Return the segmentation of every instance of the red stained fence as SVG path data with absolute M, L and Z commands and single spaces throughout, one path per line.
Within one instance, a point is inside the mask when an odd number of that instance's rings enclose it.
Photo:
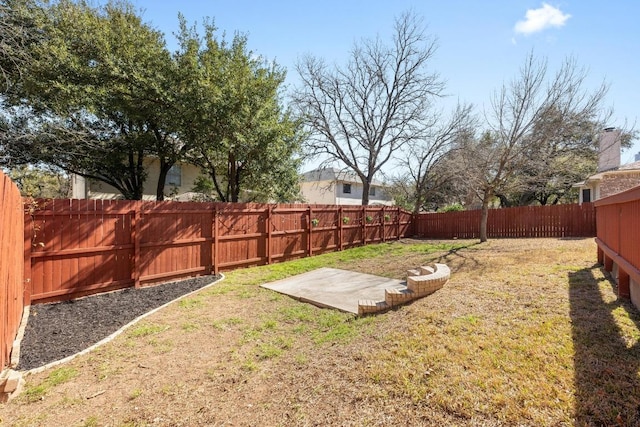
M 0 277 L 2 281 L 0 288 L 0 371 L 9 364 L 12 345 L 21 321 L 23 310 L 23 276 L 25 261 L 23 222 L 23 208 L 22 199 L 18 189 L 6 175 L 0 173 Z
M 27 303 L 70 299 L 89 294 L 133 286 L 139 286 L 177 278 L 214 273 L 239 267 L 268 264 L 373 243 L 378 243 L 411 235 L 412 214 L 395 207 L 300 205 L 277 205 L 81 200 L 34 200 L 25 217 L 25 237 L 30 240 L 30 262 L 25 267 L 26 278 L 30 279 L 26 291 Z
M 582 205 L 574 204 L 567 205 L 531 206 L 497 209 L 490 209 L 488 214 L 487 229 L 488 238 L 534 238 L 591 237 L 596 235 L 595 209 L 593 203 L 583 203 Z M 414 231 L 419 237 L 428 238 L 448 239 L 455 238 L 468 239 L 479 238 L 481 210 L 476 210 L 468 211 L 440 213 L 428 213 L 416 215 L 414 222 Z
M 597 227 L 598 261 L 605 266 L 605 270 L 610 271 L 614 270 L 614 263 L 617 268 L 618 290 L 621 296 L 630 297 L 630 278 L 640 285 L 640 187 L 636 187 L 627 191 L 599 200 L 595 202 L 597 214 Z

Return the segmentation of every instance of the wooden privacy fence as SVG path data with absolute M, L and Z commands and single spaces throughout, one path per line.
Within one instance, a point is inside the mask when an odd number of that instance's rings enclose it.
M 574 204 L 569 205 L 529 206 L 499 209 L 490 209 L 487 224 L 487 233 L 489 238 L 498 238 L 591 237 L 596 235 L 595 209 L 592 203 L 584 203 L 580 205 Z M 414 219 L 414 232 L 418 237 L 444 239 L 459 238 L 464 239 L 479 238 L 481 210 L 470 211 L 439 213 L 428 213 L 416 215 Z
M 604 265 L 606 271 L 614 271 L 614 277 L 617 277 L 619 295 L 626 297 L 631 297 L 640 309 L 640 186 L 619 194 L 596 201 L 595 205 L 597 214 L 597 229 L 598 261 Z M 634 281 L 636 287 L 631 291 L 630 280 Z
M 0 277 L 2 281 L 0 287 L 0 370 L 4 369 L 9 363 L 14 339 L 20 325 L 24 306 L 23 301 L 23 276 L 25 260 L 23 221 L 23 210 L 22 199 L 18 189 L 7 176 L 0 172 L 0 267 Z
M 29 240 L 30 260 L 25 267 L 25 275 L 29 280 L 25 295 L 28 303 L 69 299 L 88 294 L 200 274 L 208 274 L 239 267 L 268 264 L 371 243 L 378 243 L 411 235 L 412 214 L 395 207 L 357 206 L 283 205 L 121 201 L 99 200 L 32 200 L 25 216 L 25 238 Z

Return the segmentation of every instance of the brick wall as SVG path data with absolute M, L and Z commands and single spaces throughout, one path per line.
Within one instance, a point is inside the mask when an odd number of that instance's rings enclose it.
M 640 171 L 632 173 L 605 175 L 603 178 L 600 187 L 600 198 L 604 198 L 627 190 L 640 185 Z

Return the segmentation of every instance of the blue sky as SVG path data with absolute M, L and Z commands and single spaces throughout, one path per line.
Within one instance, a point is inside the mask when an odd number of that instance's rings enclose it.
M 229 0 L 196 1 L 130 0 L 142 13 L 143 19 L 165 33 L 170 48 L 176 48 L 172 34 L 177 30 L 177 12 L 182 12 L 189 22 L 200 21 L 205 17 L 213 18 L 217 27 L 231 38 L 236 31 L 248 34 L 250 48 L 270 60 L 274 60 L 288 70 L 287 86 L 295 86 L 297 79 L 295 64 L 298 58 L 306 54 L 322 57 L 329 62 L 344 63 L 354 42 L 378 35 L 387 41 L 392 31 L 393 19 L 404 11 L 413 10 L 424 18 L 429 33 L 437 38 L 439 47 L 431 66 L 446 79 L 448 97 L 441 102 L 444 109 L 451 109 L 457 101 L 473 103 L 480 112 L 487 106 L 493 92 L 516 75 L 526 56 L 533 50 L 536 56 L 548 58 L 550 71 L 555 71 L 567 56 L 575 57 L 578 63 L 589 70 L 588 86 L 596 87 L 605 79 L 610 85 L 607 101 L 615 110 L 615 120 L 609 125 L 618 126 L 640 120 L 640 30 L 636 24 L 640 12 L 640 2 L 633 0 L 610 2 L 595 0 L 534 1 L 530 0 L 477 1 L 343 0 L 306 1 L 276 0 L 269 1 Z M 622 153 L 622 163 L 632 162 L 634 154 L 640 152 L 640 142 L 636 141 L 633 148 Z

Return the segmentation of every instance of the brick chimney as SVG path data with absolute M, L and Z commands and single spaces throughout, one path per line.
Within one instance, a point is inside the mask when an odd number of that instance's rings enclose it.
M 621 159 L 620 131 L 612 127 L 604 129 L 600 134 L 599 145 L 598 167 L 597 171 L 600 172 L 618 169 L 620 165 Z

